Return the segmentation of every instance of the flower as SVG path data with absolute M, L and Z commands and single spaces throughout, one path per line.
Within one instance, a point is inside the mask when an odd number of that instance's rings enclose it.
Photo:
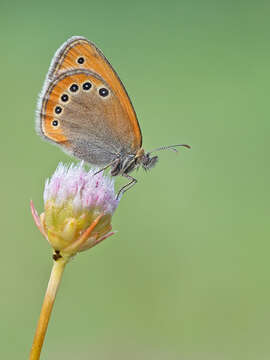
M 85 170 L 82 162 L 77 165 L 72 164 L 69 166 L 60 163 L 51 178 L 46 180 L 44 192 L 44 206 L 45 210 L 39 217 L 31 201 L 31 209 L 33 217 L 37 226 L 41 232 L 47 239 L 55 251 L 55 257 L 64 256 L 68 257 L 74 255 L 78 252 L 86 250 L 92 247 L 112 234 L 111 219 L 114 212 L 118 205 L 119 201 L 116 197 L 114 189 L 114 184 L 113 180 L 103 175 L 103 172 L 96 173 L 98 169 Z

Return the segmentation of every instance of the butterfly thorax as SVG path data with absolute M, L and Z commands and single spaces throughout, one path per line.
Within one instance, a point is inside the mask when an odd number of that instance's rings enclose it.
M 139 167 L 141 166 L 146 170 L 148 170 L 153 167 L 156 163 L 158 159 L 158 156 L 155 156 L 151 157 L 149 153 L 145 153 L 144 149 L 140 148 L 137 152 L 136 154 L 131 154 L 123 153 L 116 159 L 115 163 L 112 164 L 111 174 L 112 176 L 128 174 L 134 170 L 134 169 Z

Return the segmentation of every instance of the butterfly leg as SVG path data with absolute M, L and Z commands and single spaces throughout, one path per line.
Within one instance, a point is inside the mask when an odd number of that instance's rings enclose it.
M 116 165 L 114 164 L 118 161 L 119 162 L 118 158 L 117 161 L 114 160 L 110 163 L 104 167 L 100 169 L 96 172 L 93 174 L 95 175 L 101 172 L 114 165 Z
M 119 199 L 120 195 L 122 195 L 128 190 L 132 187 L 138 182 L 137 179 L 136 179 L 129 175 L 124 173 L 123 175 L 122 173 L 122 176 L 127 178 L 131 181 L 130 182 L 123 186 L 119 191 L 117 195 L 117 199 Z

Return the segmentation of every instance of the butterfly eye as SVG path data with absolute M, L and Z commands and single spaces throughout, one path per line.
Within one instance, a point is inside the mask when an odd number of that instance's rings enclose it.
M 89 90 L 92 86 L 93 85 L 89 82 L 85 82 L 82 86 L 84 90 Z
M 72 84 L 69 89 L 70 89 L 71 92 L 77 92 L 79 88 L 77 84 Z
M 67 94 L 63 94 L 61 97 L 61 99 L 63 102 L 67 102 L 69 98 Z
M 56 114 L 60 114 L 62 112 L 62 108 L 60 106 L 56 106 L 55 108 L 55 112 Z
M 53 120 L 52 123 L 53 126 L 56 127 L 58 126 L 59 122 L 57 120 Z
M 99 92 L 100 96 L 104 97 L 108 96 L 109 92 L 106 88 L 103 88 L 99 89 Z
M 78 65 L 79 64 L 83 64 L 85 61 L 86 60 L 82 57 L 79 57 L 77 60 Z

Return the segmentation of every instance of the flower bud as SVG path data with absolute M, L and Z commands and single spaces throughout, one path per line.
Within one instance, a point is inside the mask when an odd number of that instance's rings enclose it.
M 32 203 L 31 204 L 32 213 L 37 226 L 42 233 L 47 239 L 57 254 L 69 256 L 88 249 L 92 247 L 112 234 L 111 229 L 111 218 L 119 202 L 116 198 L 113 181 L 107 177 L 103 175 L 103 172 L 96 173 L 97 169 L 93 169 L 86 171 L 83 167 L 83 161 L 80 164 L 67 166 L 60 163 L 52 177 L 46 181 L 44 192 L 44 206 L 45 210 L 39 217 Z

